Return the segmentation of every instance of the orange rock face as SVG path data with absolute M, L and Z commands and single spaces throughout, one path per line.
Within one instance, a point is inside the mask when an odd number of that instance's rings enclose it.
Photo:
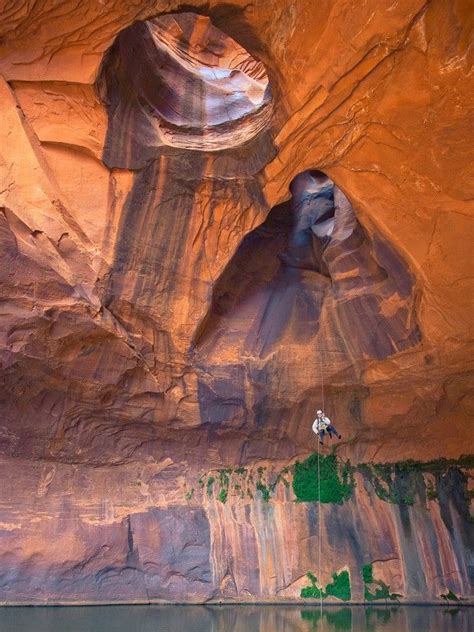
M 349 573 L 352 601 L 376 598 L 435 601 L 450 592 L 469 599 L 474 565 L 470 478 L 473 451 L 472 328 L 472 14 L 468 1 L 324 2 L 195 3 L 181 13 L 176 2 L 104 3 L 40 0 L 31 7 L 12 3 L 2 9 L 0 24 L 0 269 L 1 467 L 4 481 L 0 509 L 0 600 L 8 602 L 172 601 L 301 599 L 312 572 L 332 600 L 331 575 Z M 334 464 L 325 442 L 323 494 L 315 498 L 315 460 L 304 461 L 318 446 L 310 424 L 322 406 L 342 435 Z

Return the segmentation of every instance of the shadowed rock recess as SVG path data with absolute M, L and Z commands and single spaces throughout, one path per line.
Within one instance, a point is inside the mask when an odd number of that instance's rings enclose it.
M 108 3 L 38 0 L 32 4 L 11 3 L 0 11 L 0 470 L 0 603 L 175 602 L 231 601 L 432 602 L 471 600 L 474 575 L 473 495 L 472 236 L 472 173 L 469 2 L 371 1 L 354 6 L 347 0 L 244 3 L 194 2 L 182 9 L 175 1 Z M 321 448 L 319 467 L 311 421 L 323 406 L 343 438 Z
M 269 123 L 271 115 L 271 98 L 269 82 L 264 66 L 223 32 L 213 26 L 209 18 L 191 13 L 181 13 L 162 16 L 145 22 L 137 22 L 121 33 L 108 53 L 103 68 L 104 98 L 108 106 L 109 129 L 105 160 L 110 163 L 128 162 L 132 168 L 136 162 L 143 163 L 148 156 L 164 145 L 193 150 L 220 150 L 239 145 L 251 139 Z M 117 136 L 124 140 L 123 127 L 127 126 L 132 144 L 130 157 Z

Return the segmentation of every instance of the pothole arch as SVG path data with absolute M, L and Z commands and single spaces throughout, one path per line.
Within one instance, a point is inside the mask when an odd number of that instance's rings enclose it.
M 270 84 L 265 66 L 230 37 L 215 26 L 208 17 L 188 12 L 163 15 L 146 21 L 135 23 L 119 34 L 104 61 L 98 83 L 99 91 L 107 106 L 110 124 L 123 131 L 124 120 L 132 126 L 132 131 L 144 146 L 170 146 L 190 150 L 213 151 L 239 146 L 253 138 L 269 125 L 272 114 L 272 100 Z
M 323 337 L 334 340 L 334 348 L 339 345 L 338 353 L 347 358 L 365 357 L 381 359 L 416 345 L 421 340 L 415 317 L 414 279 L 405 261 L 380 235 L 363 227 L 360 223 L 350 201 L 342 191 L 326 174 L 316 170 L 307 170 L 297 175 L 290 184 L 291 199 L 271 210 L 265 222 L 246 236 L 216 284 L 210 309 L 195 337 L 196 348 L 203 358 L 219 355 L 225 349 L 236 348 L 235 358 L 247 354 L 265 357 L 285 346 L 306 346 L 323 328 Z

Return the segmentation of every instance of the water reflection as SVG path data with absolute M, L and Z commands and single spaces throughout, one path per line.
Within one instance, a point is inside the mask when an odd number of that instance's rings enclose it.
M 320 610 L 305 610 L 301 611 L 301 618 L 306 621 L 311 622 L 311 625 L 304 629 L 311 630 L 311 632 L 325 628 L 330 630 L 345 631 L 352 631 L 352 608 L 348 607 L 343 608 L 327 609 L 323 609 L 322 616 Z M 321 616 L 327 625 L 321 625 Z
M 308 622 L 308 626 L 298 629 L 310 632 L 383 632 L 452 632 L 466 632 L 473 629 L 474 617 L 474 612 L 468 609 L 432 607 L 373 606 L 368 608 L 358 607 L 324 608 L 322 614 L 320 609 L 309 609 L 301 610 L 301 619 Z
M 474 608 L 414 607 L 324 607 L 322 617 L 319 608 L 292 606 L 227 606 L 121 606 L 67 607 L 0 608 L 0 632 L 102 632 L 326 632 L 471 632 L 474 628 Z

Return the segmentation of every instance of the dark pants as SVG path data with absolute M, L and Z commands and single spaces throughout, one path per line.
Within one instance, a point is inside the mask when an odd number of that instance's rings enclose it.
M 332 438 L 333 433 L 336 437 L 340 436 L 333 424 L 331 424 L 324 430 L 320 430 L 319 434 L 320 440 L 323 444 L 324 435 L 326 431 L 327 432 L 332 440 Z

